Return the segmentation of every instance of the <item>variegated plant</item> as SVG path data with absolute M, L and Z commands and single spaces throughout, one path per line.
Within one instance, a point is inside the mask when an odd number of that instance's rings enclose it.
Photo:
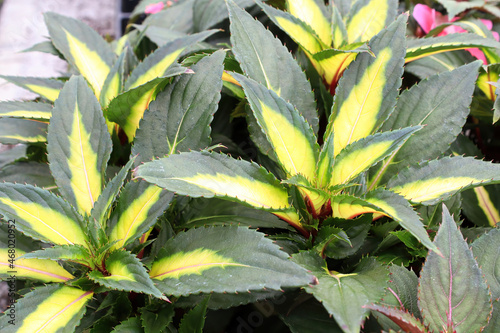
M 19 300 L 0 319 L 1 332 L 173 332 L 234 331 L 350 332 L 392 330 L 460 332 L 494 331 L 498 317 L 495 257 L 497 236 L 492 228 L 500 219 L 500 210 L 495 204 L 500 165 L 471 157 L 482 155 L 467 137 L 471 109 L 474 117 L 494 102 L 499 43 L 470 15 L 436 29 L 426 39 L 406 36 L 414 25 L 405 14 L 398 16 L 396 0 L 319 1 L 183 0 L 156 5 L 165 9 L 130 27 L 127 34 L 110 44 L 82 22 L 52 13 L 45 14 L 50 40 L 29 50 L 47 52 L 67 60 L 72 75 L 55 79 L 2 77 L 41 96 L 34 102 L 0 102 L 0 142 L 10 144 L 25 143 L 0 155 L 0 209 L 5 221 L 0 227 L 0 278 L 8 280 L 15 271 Z M 491 62 L 486 68 L 456 50 L 480 46 Z M 462 208 L 470 221 L 463 222 L 461 232 L 470 240 L 490 231 L 472 244 L 473 256 L 455 226 Z M 471 32 L 433 37 L 451 23 Z M 131 16 L 135 17 L 158 0 L 143 0 Z M 249 13 L 278 28 L 269 31 Z M 426 258 L 419 280 L 407 267 L 418 269 Z M 410 73 L 421 79 L 417 84 L 401 77 Z M 15 247 L 7 241 L 15 234 Z M 468 228 L 472 224 L 488 228 Z

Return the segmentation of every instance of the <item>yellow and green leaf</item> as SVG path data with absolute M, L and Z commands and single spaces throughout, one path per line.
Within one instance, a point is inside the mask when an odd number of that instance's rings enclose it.
M 288 177 L 300 174 L 310 180 L 314 179 L 316 165 L 318 154 L 318 148 L 316 142 L 316 138 L 310 126 L 293 106 L 286 102 L 272 91 L 250 79 L 238 74 L 234 74 L 236 78 L 242 85 L 255 117 L 262 130 L 265 134 L 275 153 L 278 161 L 285 171 Z
M 225 53 L 222 49 L 210 55 L 205 57 L 191 67 L 195 74 L 176 77 L 165 89 L 158 94 L 141 121 L 132 150 L 133 155 L 139 154 L 138 162 L 144 162 L 149 161 L 156 157 L 169 155 L 181 151 L 203 149 L 211 145 L 211 131 L 210 124 L 217 109 L 221 95 L 223 64 Z
M 82 218 L 66 201 L 46 190 L 28 185 L 5 183 L 0 185 L 0 208 L 1 214 L 8 218 L 15 219 L 17 228 L 33 238 L 42 240 L 49 243 L 60 244 L 73 244 L 86 245 L 87 241 L 87 237 L 82 229 Z
M 468 188 L 491 184 L 500 182 L 500 165 L 487 162 L 469 157 L 464 157 L 456 156 L 432 161 L 404 170 L 394 177 L 387 183 L 390 190 L 400 194 L 408 200 L 415 203 L 421 203 L 427 205 L 434 204 L 447 198 L 456 193 L 464 190 Z
M 428 248 L 435 251 L 439 251 L 432 243 L 418 215 L 413 209 L 411 205 L 401 196 L 393 192 L 379 189 L 368 193 L 364 199 L 359 198 L 347 195 L 339 195 L 331 197 L 332 216 L 347 219 L 351 219 L 361 214 L 370 213 L 374 213 L 387 216 L 398 222 L 401 226 L 407 230 Z
M 242 70 L 248 77 L 260 83 L 294 106 L 299 111 L 316 133 L 318 129 L 318 118 L 313 94 L 309 83 L 301 67 L 293 57 L 286 46 L 251 15 L 238 7 L 234 2 L 228 0 L 227 4 L 229 11 L 232 51 L 239 62 Z M 229 82 L 240 84 L 227 74 Z M 269 49 L 274 50 L 274 56 L 269 56 Z
M 311 62 L 318 72 L 318 74 L 322 77 L 330 92 L 333 96 L 335 94 L 335 90 L 340 79 L 346 68 L 355 60 L 359 53 L 366 52 L 371 52 L 365 43 L 354 43 L 340 50 L 330 49 L 319 52 L 310 57 Z
M 159 289 L 166 294 L 179 295 L 184 295 L 202 292 L 232 293 L 265 288 L 274 290 L 282 287 L 307 284 L 312 277 L 306 273 L 305 269 L 288 260 L 288 255 L 279 250 L 278 246 L 268 239 L 263 234 L 245 227 L 229 226 L 190 229 L 177 235 L 166 242 L 153 263 L 149 275 L 157 284 Z
M 105 263 L 106 274 L 104 276 L 100 271 L 94 270 L 88 274 L 89 278 L 98 283 L 108 288 L 141 293 L 145 293 L 162 299 L 166 299 L 160 291 L 155 286 L 153 282 L 150 278 L 145 268 L 138 258 L 129 252 L 123 251 L 113 251 L 106 260 Z
M 300 175 L 296 175 L 289 179 L 281 182 L 283 183 L 290 184 L 296 186 L 299 190 L 306 203 L 307 206 L 314 218 L 317 218 L 322 213 L 322 209 L 325 204 L 330 198 L 330 194 L 326 192 L 311 185 L 309 181 L 304 177 Z
M 176 63 L 177 60 L 185 49 L 194 44 L 203 40 L 216 32 L 217 31 L 211 30 L 177 39 L 157 49 L 157 50 L 147 57 L 133 70 L 125 84 L 125 90 L 129 90 L 140 86 L 159 77 L 163 77 L 169 68 Z
M 326 7 L 322 1 L 312 0 L 286 0 L 286 6 L 289 13 L 307 24 L 313 29 L 324 45 L 329 46 L 332 44 L 332 38 L 330 21 L 328 16 Z
M 35 279 L 44 282 L 65 282 L 75 277 L 72 275 L 56 262 L 49 259 L 15 259 L 26 253 L 18 248 L 6 249 L 0 249 L 0 277 L 6 278 L 13 275 L 17 278 Z
M 371 40 L 369 45 L 375 57 L 365 53 L 358 56 L 356 60 L 348 68 L 340 81 L 336 92 L 330 120 L 330 126 L 327 130 L 327 135 L 334 131 L 334 151 L 336 156 L 349 144 L 374 133 L 386 119 L 392 111 L 396 101 L 403 71 L 405 48 L 406 15 L 401 15 L 398 20 L 378 34 Z
M 499 79 L 500 73 L 500 66 L 497 64 L 488 66 L 485 70 L 481 70 L 476 83 L 477 85 L 490 101 L 496 101 L 497 95 L 495 94 L 497 87 L 489 83 L 494 82 L 496 83 Z
M 149 182 L 176 193 L 193 197 L 220 197 L 225 199 L 238 201 L 256 208 L 265 209 L 279 216 L 284 215 L 293 222 L 289 222 L 296 228 L 303 229 L 296 213 L 290 210 L 287 191 L 272 174 L 268 173 L 265 169 L 253 163 L 242 160 L 237 160 L 225 155 L 205 152 L 191 152 L 171 155 L 139 166 L 135 171 L 135 176 L 142 178 Z
M 75 76 L 68 81 L 61 92 L 61 96 L 56 102 L 53 111 L 54 116 L 49 126 L 48 141 L 48 158 L 50 168 L 61 193 L 76 207 L 81 214 L 90 214 L 96 200 L 102 192 L 104 173 L 111 150 L 111 139 L 99 103 L 84 79 L 80 76 Z
M 364 42 L 369 40 L 378 33 L 393 22 L 396 17 L 397 1 L 393 0 L 358 0 L 353 3 L 351 7 L 345 23 L 348 37 L 348 43 Z
M 69 63 L 79 71 L 91 85 L 97 98 L 99 98 L 105 81 L 115 61 L 116 56 L 108 43 L 95 31 L 81 21 L 54 13 L 50 12 L 44 15 L 46 24 L 53 44 L 64 56 Z
M 6 76 L 2 75 L 0 78 L 4 79 L 20 87 L 31 91 L 36 94 L 37 94 L 50 101 L 55 101 L 58 97 L 60 91 L 64 84 L 62 81 L 57 80 L 48 78 L 30 77 L 26 77 Z
M 286 33 L 299 45 L 308 53 L 312 55 L 325 49 L 329 49 L 329 45 L 325 45 L 321 39 L 309 25 L 289 13 L 281 11 L 260 2 L 258 4 L 266 13 L 272 21 Z
M 6 144 L 29 143 L 36 143 L 41 142 L 43 143 L 47 141 L 47 123 L 43 121 L 27 119 L 4 118 L 0 118 L 0 142 Z
M 337 6 L 331 1 L 332 16 L 331 21 L 332 35 L 333 43 L 333 47 L 338 49 L 342 47 L 348 43 L 347 29 L 341 14 Z
M 5 332 L 31 333 L 35 332 L 54 333 L 64 331 L 71 332 L 76 328 L 85 312 L 85 306 L 91 299 L 93 295 L 93 291 L 84 291 L 77 288 L 53 284 L 48 286 L 38 288 L 28 293 L 22 298 L 16 302 L 16 311 L 15 326 L 9 323 L 9 316 L 3 316 L 0 320 L 0 331 Z
M 168 77 L 185 73 L 186 69 L 178 65 L 177 60 L 186 49 L 192 45 L 212 35 L 216 31 L 210 30 L 174 40 L 159 48 L 145 59 L 134 69 L 125 83 L 124 88 L 125 92 L 117 96 L 110 104 L 106 116 L 110 120 L 119 124 L 128 136 L 129 142 L 133 141 L 139 122 L 150 103 L 155 97 L 158 90 Z
M 112 100 L 122 92 L 123 88 L 125 72 L 125 64 L 126 60 L 127 50 L 125 50 L 120 56 L 111 69 L 106 78 L 103 84 L 99 99 L 102 108 L 106 108 Z
M 326 188 L 330 182 L 332 175 L 335 161 L 334 156 L 334 133 L 333 133 L 327 137 L 322 147 L 320 152 L 316 169 L 315 185 L 320 188 Z
M 26 102 L 6 101 L 4 102 L 0 102 L 0 117 L 26 118 L 30 119 L 49 120 L 51 116 L 53 108 L 51 104 L 35 102 Z
M 415 39 L 409 39 L 407 48 L 405 61 L 409 62 L 428 56 L 439 53 L 448 51 L 479 47 L 480 48 L 491 48 L 500 49 L 500 43 L 491 38 L 485 38 L 473 33 L 457 33 L 443 36 Z
M 138 238 L 152 226 L 168 206 L 173 196 L 173 194 L 166 191 L 159 187 L 147 183 L 143 181 L 137 182 L 129 182 L 123 189 L 120 195 L 117 205 L 110 218 L 108 228 L 109 240 L 118 242 L 113 245 L 112 249 L 117 249 L 122 248 L 130 242 Z
M 359 140 L 349 145 L 340 153 L 336 157 L 330 182 L 330 186 L 345 184 L 373 165 L 390 155 L 404 144 L 411 135 L 422 128 L 420 125 L 413 127 L 407 127 L 403 129 L 389 132 L 378 133 Z

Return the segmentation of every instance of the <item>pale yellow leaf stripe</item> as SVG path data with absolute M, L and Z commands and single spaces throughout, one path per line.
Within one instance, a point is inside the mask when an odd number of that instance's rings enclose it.
M 389 9 L 387 0 L 372 0 L 369 4 L 361 8 L 353 17 L 346 28 L 347 28 L 348 42 L 353 43 L 359 41 L 368 41 L 385 27 L 385 23 L 387 18 L 387 13 Z
M 282 17 L 277 16 L 275 18 L 277 22 L 286 33 L 299 44 L 308 52 L 312 54 L 322 51 L 323 49 L 322 45 L 305 29 L 301 26 L 297 24 Z
M 216 195 L 221 196 L 228 196 L 245 202 L 253 206 L 270 209 L 283 209 L 288 207 L 288 196 L 287 192 L 268 184 L 262 183 L 239 176 L 229 176 L 225 174 L 217 173 L 215 175 L 209 174 L 201 174 L 191 177 L 174 177 L 166 179 L 179 180 L 192 184 L 210 191 Z
M 301 131 L 296 127 L 285 117 L 260 101 L 260 108 L 262 111 L 262 117 L 268 138 L 274 149 L 279 161 L 282 163 L 289 176 L 293 176 L 297 174 L 301 174 L 309 179 L 313 179 L 316 167 L 316 158 L 310 143 Z
M 166 278 L 172 278 L 179 279 L 180 276 L 194 274 L 201 275 L 203 271 L 216 267 L 223 268 L 227 266 L 252 267 L 251 266 L 234 262 L 232 259 L 223 257 L 213 250 L 200 248 L 189 252 L 179 252 L 165 258 L 163 258 L 153 264 L 152 268 L 149 274 L 151 278 L 162 280 Z
M 376 124 L 379 111 L 383 101 L 383 91 L 386 81 L 385 73 L 387 64 L 392 55 L 390 48 L 385 48 L 378 54 L 374 63 L 367 68 L 358 85 L 354 86 L 348 97 L 340 107 L 334 121 L 334 154 L 338 155 L 342 149 L 351 143 L 372 134 Z
M 394 142 L 395 141 L 385 141 L 370 145 L 365 149 L 360 149 L 353 152 L 344 158 L 340 159 L 336 161 L 333 169 L 333 173 L 330 186 L 347 183 L 347 182 L 356 176 L 362 171 L 374 164 L 380 157 L 384 155 Z
M 94 206 L 94 203 L 101 193 L 102 189 L 102 178 L 98 169 L 98 156 L 90 144 L 90 135 L 85 129 L 84 125 L 81 121 L 79 108 L 76 102 L 75 107 L 71 134 L 68 136 L 70 145 L 70 156 L 68 159 L 68 165 L 71 171 L 71 188 L 73 189 L 79 212 L 85 214 L 89 214 Z
M 389 190 L 396 192 L 413 202 L 424 202 L 440 198 L 444 194 L 456 191 L 464 187 L 480 182 L 481 180 L 470 177 L 451 177 L 449 178 L 438 178 L 413 182 L 393 187 Z
M 162 191 L 162 188 L 152 185 L 150 185 L 139 197 L 134 200 L 131 204 L 121 215 L 117 223 L 110 234 L 110 241 L 118 241 L 111 249 L 118 249 L 123 247 L 128 239 L 132 236 L 143 221 L 147 218 L 150 208 L 157 202 Z
M 13 259 L 9 257 L 8 249 L 0 249 L 0 274 L 9 274 L 9 272 L 14 271 L 17 278 L 32 278 L 40 280 L 44 282 L 64 282 L 74 278 L 74 277 L 56 262 L 48 259 L 17 259 L 12 263 L 8 261 Z M 15 256 L 19 257 L 25 254 L 25 252 L 19 249 L 15 249 Z
M 330 23 L 324 15 L 321 9 L 318 5 L 314 0 L 287 0 L 287 8 L 290 13 L 291 14 L 309 25 L 316 33 L 325 45 L 330 46 L 332 42 L 332 38 L 331 29 Z
M 49 333 L 56 332 L 64 328 L 73 317 L 85 306 L 87 302 L 93 296 L 93 291 L 86 292 L 76 288 L 65 286 L 58 290 L 45 300 L 32 312 L 24 318 L 22 325 L 17 332 L 23 332 L 30 333 L 37 332 Z
M 53 102 L 59 97 L 60 90 L 58 89 L 46 87 L 41 86 L 32 84 L 26 84 L 27 88 Z
M 483 211 L 487 219 L 490 226 L 495 227 L 500 220 L 500 214 L 491 200 L 489 195 L 485 188 L 481 186 L 481 187 L 474 188 L 474 192 L 475 192 L 477 197 L 479 206 Z
M 96 96 L 98 99 L 102 88 L 102 87 L 111 69 L 103 60 L 96 51 L 92 51 L 82 42 L 70 34 L 67 30 L 63 29 L 66 35 L 70 51 L 74 59 L 76 66 L 82 75 L 89 81 L 93 88 Z
M 64 215 L 50 208 L 45 208 L 37 203 L 29 202 L 14 201 L 7 198 L 0 198 L 0 202 L 14 209 L 19 218 L 24 220 L 30 224 L 31 229 L 42 235 L 47 239 L 56 244 L 75 244 L 86 245 L 86 237 L 76 222 L 68 218 Z M 51 222 L 54 226 L 50 225 Z

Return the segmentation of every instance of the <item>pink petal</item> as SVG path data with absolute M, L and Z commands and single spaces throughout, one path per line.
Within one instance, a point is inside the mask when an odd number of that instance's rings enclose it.
M 159 2 L 159 3 L 147 5 L 145 9 L 145 13 L 148 14 L 152 14 L 156 13 L 160 11 L 164 8 L 164 6 L 163 2 Z
M 471 49 L 466 49 L 471 55 L 478 59 L 483 61 L 483 64 L 487 64 L 487 61 L 485 56 L 483 52 L 477 48 L 469 48 Z
M 435 11 L 426 5 L 418 4 L 414 6 L 413 16 L 424 32 L 427 33 L 431 30 L 436 26 L 435 21 Z
M 489 29 L 487 30 L 491 30 L 493 26 L 492 21 L 484 19 L 481 19 L 481 22 Z
M 500 41 L 500 36 L 498 32 L 494 31 L 492 31 L 492 33 L 494 37 L 497 41 Z

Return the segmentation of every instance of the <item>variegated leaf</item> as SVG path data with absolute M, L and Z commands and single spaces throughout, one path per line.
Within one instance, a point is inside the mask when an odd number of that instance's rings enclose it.
M 168 206 L 174 195 L 160 188 L 142 181 L 127 183 L 121 193 L 116 207 L 113 211 L 107 227 L 110 242 L 117 241 L 117 243 L 113 245 L 112 249 L 117 249 L 125 247 L 128 243 L 138 238 L 152 226 Z
M 496 101 L 496 94 L 495 94 L 497 87 L 496 87 L 490 83 L 499 81 L 500 71 L 500 65 L 495 63 L 494 65 L 490 65 L 480 72 L 477 81 L 477 85 L 486 96 L 489 100 Z
M 85 306 L 89 302 L 93 295 L 93 291 L 85 291 L 73 287 L 63 286 L 57 284 L 53 284 L 48 286 L 38 288 L 32 291 L 27 294 L 15 304 L 16 307 L 15 318 L 11 318 L 7 315 L 0 318 L 0 331 L 7 333 L 33 332 L 56 333 L 73 333 L 85 312 Z M 10 321 L 14 319 L 14 325 Z
M 251 206 L 268 210 L 285 219 L 296 228 L 303 229 L 296 211 L 290 210 L 287 191 L 274 176 L 258 165 L 242 160 L 237 160 L 221 154 L 202 152 L 190 152 L 173 155 L 144 164 L 138 167 L 135 172 L 136 177 L 141 177 L 147 181 L 182 195 L 188 195 L 192 197 L 220 197 L 239 201 Z
M 2 75 L 0 78 L 4 79 L 20 87 L 31 91 L 39 95 L 48 100 L 53 102 L 58 98 L 60 90 L 63 88 L 64 82 L 58 80 L 47 78 L 32 77 L 28 77 L 6 76 Z
M 74 76 L 66 84 L 61 92 L 60 98 L 56 101 L 53 113 L 53 117 L 49 126 L 48 141 L 47 145 L 49 165 L 61 193 L 83 214 L 89 214 L 101 192 L 103 187 L 104 172 L 111 152 L 111 139 L 99 103 L 84 79 L 80 76 Z
M 333 169 L 333 174 L 330 181 L 330 186 L 333 186 L 346 183 L 353 179 L 362 172 L 399 149 L 410 137 L 413 134 L 421 129 L 420 125 L 390 132 L 378 133 L 359 140 L 350 144 L 341 152 L 337 155 Z
M 408 312 L 403 309 L 394 308 L 389 306 L 385 306 L 373 304 L 369 304 L 365 306 L 365 307 L 373 311 L 377 311 L 385 316 L 395 323 L 398 327 L 406 332 L 413 333 L 426 333 L 427 331 L 425 326 L 419 319 L 415 318 L 412 314 Z
M 65 282 L 75 277 L 67 271 L 56 262 L 48 259 L 15 259 L 25 254 L 25 252 L 16 248 L 0 249 L 0 277 L 7 278 L 14 275 L 17 278 L 38 280 L 46 283 L 49 282 Z
M 6 144 L 28 143 L 47 142 L 47 123 L 38 120 L 6 118 L 0 118 L 0 142 Z
M 318 127 L 318 118 L 316 112 L 316 107 L 310 85 L 303 72 L 286 47 L 257 21 L 249 14 L 235 5 L 231 0 L 227 4 L 229 9 L 232 50 L 240 64 L 243 71 L 246 75 L 263 85 L 294 106 L 304 117 L 317 133 Z M 269 50 L 273 50 L 275 56 L 269 56 Z M 307 0 L 312 4 L 316 5 L 313 0 Z
M 500 165 L 487 162 L 468 157 L 449 157 L 420 164 L 420 165 L 403 170 L 389 181 L 387 187 L 391 190 L 405 197 L 409 201 L 426 205 L 431 205 L 443 200 L 458 192 L 462 191 L 468 188 L 494 183 L 500 183 Z
M 334 156 L 335 158 L 334 149 L 334 133 L 332 133 L 323 144 L 323 145 L 319 154 L 318 161 L 316 168 L 316 176 L 315 178 L 316 182 L 316 186 L 323 188 L 327 187 L 330 182 L 332 176 L 334 165 Z
M 331 13 L 329 13 L 323 1 L 313 0 L 287 0 L 286 5 L 288 12 L 310 26 L 320 39 L 325 46 L 331 46 L 332 42 L 332 38 L 330 22 L 330 17 Z
M 278 10 L 259 1 L 257 3 L 265 12 L 273 22 L 285 32 L 299 45 L 310 54 L 314 54 L 330 47 L 325 45 L 310 26 L 304 22 L 289 13 Z
M 272 91 L 250 79 L 235 73 L 234 76 L 242 85 L 255 117 L 262 130 L 265 134 L 275 153 L 278 161 L 289 177 L 300 174 L 310 180 L 314 178 L 315 171 L 318 154 L 318 147 L 316 143 L 316 138 L 310 126 L 293 106 L 286 102 Z
M 368 44 L 376 57 L 366 54 L 359 55 L 346 71 L 339 83 L 336 93 L 330 121 L 330 126 L 327 130 L 327 135 L 334 131 L 334 150 L 336 155 L 349 144 L 374 133 L 386 119 L 392 111 L 396 101 L 403 71 L 405 48 L 406 15 L 401 15 L 395 22 L 375 36 Z
M 125 78 L 126 73 L 125 72 L 125 67 L 127 59 L 128 50 L 126 48 L 120 55 L 118 59 L 110 70 L 103 84 L 102 89 L 100 93 L 99 100 L 102 107 L 105 108 L 109 105 L 110 101 L 112 100 L 122 92 Z
M 456 138 L 461 131 L 463 126 L 470 111 L 469 108 L 475 87 L 475 81 L 481 62 L 477 61 L 471 64 L 466 65 L 452 71 L 443 73 L 422 81 L 400 95 L 394 112 L 384 124 L 380 130 L 386 130 L 399 128 L 412 125 L 422 125 L 423 129 L 408 139 L 408 142 L 382 164 L 377 172 L 373 177 L 372 187 L 379 183 L 385 183 L 390 175 L 394 175 L 406 167 L 426 159 L 436 157 L 443 153 Z M 452 87 L 448 82 L 457 82 Z
M 303 269 L 288 259 L 288 255 L 280 250 L 278 246 L 258 232 L 244 227 L 228 226 L 191 229 L 184 233 L 181 233 L 167 242 L 155 260 L 149 273 L 150 277 L 155 280 L 160 290 L 168 295 L 187 295 L 201 292 L 232 293 L 254 290 L 269 289 L 278 290 L 285 287 L 294 287 L 306 285 L 313 282 L 314 278 Z
M 345 70 L 356 58 L 361 53 L 368 53 L 371 51 L 365 43 L 353 43 L 339 50 L 335 49 L 329 49 L 318 52 L 310 57 L 312 63 L 326 84 L 331 94 L 334 95 L 337 85 Z
M 0 117 L 4 117 L 25 118 L 32 119 L 49 120 L 51 116 L 53 108 L 51 104 L 35 102 L 25 102 L 8 101 L 4 102 L 0 102 Z
M 125 166 L 121 168 L 114 178 L 109 181 L 101 194 L 98 198 L 91 212 L 91 218 L 95 219 L 101 226 L 105 225 L 105 222 L 108 218 L 111 210 L 112 205 L 116 198 L 119 192 L 122 187 L 126 177 L 135 160 L 135 156 L 133 156 Z
M 132 150 L 133 154 L 139 154 L 139 162 L 145 162 L 157 157 L 161 157 L 183 151 L 202 149 L 207 147 L 211 144 L 210 131 L 210 124 L 221 97 L 223 64 L 225 52 L 221 50 L 216 52 L 212 56 L 205 57 L 192 67 L 195 73 L 178 77 L 162 91 L 152 103 L 141 121 Z
M 341 13 L 338 6 L 332 1 L 330 3 L 330 7 L 332 11 L 331 23 L 332 33 L 333 44 L 333 48 L 340 48 L 346 45 L 348 41 L 347 29 L 345 24 Z
M 163 88 L 165 84 L 169 82 L 169 77 L 184 73 L 186 70 L 179 66 L 174 66 L 167 72 L 165 77 L 157 78 L 138 87 L 127 91 L 119 95 L 111 101 L 106 111 L 105 116 L 108 120 L 119 124 L 128 137 L 130 143 L 133 141 L 139 123 L 150 103 L 155 96 L 157 92 Z
M 500 43 L 493 39 L 485 38 L 473 33 L 457 33 L 443 36 L 415 39 L 409 39 L 407 43 L 407 48 L 405 60 L 407 62 L 413 61 L 420 58 L 443 52 L 478 47 L 493 48 L 500 49 Z
M 353 2 L 346 20 L 346 27 L 349 43 L 362 42 L 370 40 L 371 38 L 393 22 L 396 17 L 397 11 L 397 0 L 358 0 Z
M 379 213 L 388 216 L 398 222 L 401 226 L 407 230 L 428 248 L 437 252 L 439 251 L 432 243 L 418 215 L 413 209 L 411 205 L 402 197 L 390 191 L 378 189 L 374 191 L 368 192 L 365 198 L 363 199 L 348 195 L 339 195 L 331 197 L 332 216 L 347 219 L 351 219 L 361 214 L 370 213 Z
M 45 21 L 53 44 L 64 56 L 67 61 L 83 75 L 93 88 L 95 95 L 99 98 L 104 83 L 115 61 L 116 56 L 107 42 L 95 31 L 81 21 L 55 13 L 51 12 L 44 14 Z
M 54 261 L 61 260 L 65 260 L 77 262 L 84 264 L 89 266 L 89 260 L 91 257 L 90 252 L 84 246 L 80 245 L 72 244 L 74 245 L 57 245 L 39 250 L 27 253 L 22 255 L 22 259 L 49 259 Z
M 211 30 L 177 39 L 157 49 L 157 50 L 147 57 L 133 70 L 125 84 L 125 90 L 129 90 L 140 86 L 159 77 L 163 77 L 171 65 L 176 64 L 177 60 L 185 49 L 194 44 L 205 39 L 217 31 Z
M 104 276 L 99 270 L 94 270 L 88 274 L 89 278 L 98 283 L 108 288 L 127 291 L 130 291 L 152 295 L 158 298 L 166 299 L 162 294 L 155 286 L 149 277 L 145 268 L 138 258 L 129 252 L 123 251 L 113 251 L 106 260 L 105 263 L 106 274 Z
M 73 244 L 86 245 L 87 241 L 87 237 L 82 228 L 82 218 L 67 202 L 50 192 L 30 185 L 5 183 L 0 185 L 0 211 L 5 217 L 16 220 L 16 228 L 33 238 L 42 240 L 45 242 L 57 244 Z

